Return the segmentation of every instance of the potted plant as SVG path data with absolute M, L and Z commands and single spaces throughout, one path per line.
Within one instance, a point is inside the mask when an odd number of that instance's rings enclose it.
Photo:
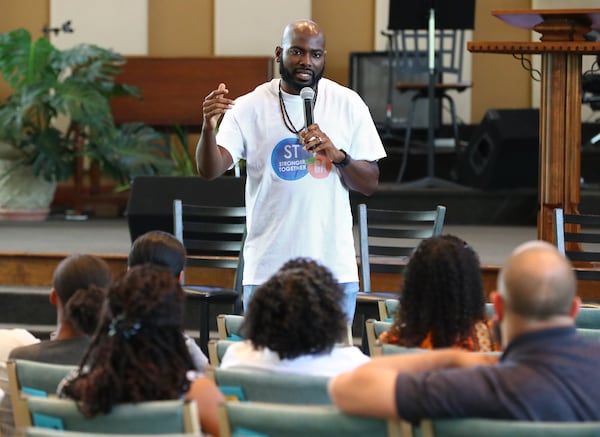
M 124 57 L 114 51 L 87 44 L 81 44 L 67 50 L 59 50 L 45 37 L 32 41 L 30 33 L 22 28 L 0 35 L 0 73 L 13 92 L 0 106 L 0 211 L 14 209 L 47 212 L 53 196 L 56 183 L 71 178 L 74 174 L 78 160 L 85 158 L 99 166 L 104 174 L 125 185 L 134 175 L 168 173 L 173 164 L 160 153 L 164 148 L 164 137 L 142 122 L 115 126 L 109 103 L 111 97 L 118 95 L 137 96 L 137 90 L 125 84 L 116 84 L 115 79 L 125 61 Z M 29 193 L 39 194 L 47 191 L 50 196 L 45 205 L 39 201 L 29 206 L 25 204 L 25 196 Z M 31 176 L 43 185 L 37 189 L 23 182 L 24 176 Z M 17 189 L 10 188 L 12 177 L 17 177 Z

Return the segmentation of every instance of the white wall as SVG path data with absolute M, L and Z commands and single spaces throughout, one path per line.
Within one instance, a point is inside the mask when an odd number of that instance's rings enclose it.
M 67 48 L 80 43 L 91 43 L 106 48 L 110 48 L 124 55 L 146 55 L 148 51 L 148 9 L 147 0 L 50 0 L 50 27 L 61 27 L 64 22 L 71 20 L 74 33 L 66 33 L 60 32 L 56 37 L 52 32 L 51 41 L 59 48 Z

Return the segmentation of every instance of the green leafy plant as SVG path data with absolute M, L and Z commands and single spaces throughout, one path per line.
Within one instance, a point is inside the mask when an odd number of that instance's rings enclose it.
M 168 150 L 167 152 L 174 166 L 174 175 L 185 176 L 192 176 L 196 174 L 195 166 L 195 162 L 189 151 L 188 137 L 185 131 L 178 125 L 174 125 L 173 128 L 174 139 L 171 135 L 168 145 Z
M 16 153 L 15 165 L 31 165 L 34 174 L 51 181 L 62 181 L 73 176 L 77 158 L 84 157 L 99 163 L 103 173 L 124 184 L 134 176 L 142 174 L 170 174 L 175 164 L 163 155 L 164 137 L 143 122 L 115 126 L 110 107 L 110 98 L 114 96 L 138 96 L 137 88 L 117 83 L 115 79 L 125 61 L 124 57 L 114 51 L 87 44 L 81 44 L 67 50 L 59 50 L 45 37 L 33 41 L 28 30 L 18 29 L 0 35 L 0 72 L 13 92 L 0 106 L 0 141 L 9 144 Z

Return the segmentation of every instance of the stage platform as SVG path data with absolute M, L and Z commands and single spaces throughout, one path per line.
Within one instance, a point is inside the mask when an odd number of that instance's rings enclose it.
M 55 310 L 48 299 L 53 271 L 60 260 L 72 253 L 92 253 L 100 256 L 107 261 L 116 275 L 126 269 L 126 258 L 131 242 L 126 217 L 109 219 L 91 218 L 84 220 L 67 220 L 64 216 L 54 215 L 44 222 L 16 222 L 0 221 L 0 294 L 3 304 L 0 308 L 0 327 L 22 327 L 33 332 L 41 338 L 46 338 L 54 328 Z M 445 231 L 463 238 L 479 253 L 484 267 L 482 271 L 488 291 L 494 287 L 498 268 L 514 247 L 522 242 L 536 237 L 536 228 L 531 226 L 446 225 Z M 186 276 L 190 283 L 207 283 L 226 286 L 233 282 L 233 271 L 211 269 L 194 270 L 190 269 Z M 373 287 L 378 290 L 396 292 L 401 282 L 401 275 L 373 278 Z M 376 317 L 375 306 L 357 309 L 357 317 L 353 329 L 357 344 L 361 341 L 361 330 L 365 318 Z M 194 317 L 196 309 L 188 307 L 186 311 L 186 331 L 194 337 L 198 337 L 197 321 Z M 228 312 L 228 308 L 215 308 L 214 318 L 218 312 Z M 211 338 L 216 338 L 216 324 L 211 331 Z
M 117 204 L 109 203 L 108 216 L 98 213 L 102 208 L 91 211 L 86 220 L 68 220 L 61 208 L 55 208 L 49 219 L 43 222 L 18 222 L 0 221 L 0 298 L 4 304 L 0 308 L 0 327 L 25 327 L 45 339 L 55 323 L 55 308 L 47 301 L 53 272 L 59 261 L 72 253 L 94 253 L 106 260 L 115 274 L 124 271 L 131 242 L 125 198 Z M 444 232 L 458 236 L 470 244 L 480 256 L 485 292 L 494 290 L 499 268 L 513 249 L 522 242 L 536 238 L 537 189 L 524 187 L 506 189 L 486 190 L 475 187 L 445 188 L 415 188 L 395 182 L 401 159 L 401 150 L 388 144 L 388 158 L 380 163 L 381 173 L 379 191 L 369 198 L 355 193 L 351 194 L 352 211 L 356 211 L 357 204 L 365 202 L 370 207 L 409 210 L 434 208 L 438 204 L 447 206 Z M 180 195 L 182 190 L 194 193 L 201 191 L 211 192 L 212 188 L 198 187 L 195 181 L 179 181 L 170 188 L 162 184 L 139 196 L 144 201 L 135 212 L 141 222 L 147 224 L 155 219 L 163 221 L 170 218 L 172 200 L 167 192 L 171 189 Z M 580 212 L 600 214 L 600 174 L 595 170 L 600 163 L 600 149 L 587 152 L 582 162 L 582 180 Z M 229 286 L 233 281 L 233 271 L 214 269 L 189 269 L 186 276 L 188 282 Z M 417 147 L 410 151 L 405 181 L 410 182 L 425 177 L 426 154 Z M 436 155 L 436 176 L 448 180 L 453 180 L 457 156 L 452 150 L 447 149 Z M 379 291 L 398 292 L 402 279 L 400 275 L 373 275 L 372 288 Z M 373 308 L 359 308 L 353 329 L 358 342 L 365 317 L 377 317 Z M 186 310 L 186 330 L 195 337 L 198 333 L 194 308 Z M 600 300 L 600 292 L 580 283 L 580 294 Z M 227 312 L 227 308 L 216 308 L 216 312 Z M 220 202 L 224 197 L 223 193 L 216 193 Z M 215 325 L 210 337 L 216 337 Z
M 53 254 L 90 253 L 110 256 L 112 258 L 125 257 L 129 250 L 131 242 L 127 221 L 124 217 L 112 219 L 91 218 L 86 220 L 68 220 L 61 216 L 51 216 L 48 220 L 41 222 L 18 222 L 0 221 L 0 256 L 7 253 L 36 255 Z M 489 265 L 501 265 L 504 259 L 518 243 L 537 237 L 535 226 L 483 225 L 464 225 L 450 224 L 445 226 L 444 232 L 456 235 L 467 241 L 480 255 L 482 263 Z M 452 217 L 452 208 L 449 206 L 448 217 Z M 0 278 L 0 283 L 7 281 Z

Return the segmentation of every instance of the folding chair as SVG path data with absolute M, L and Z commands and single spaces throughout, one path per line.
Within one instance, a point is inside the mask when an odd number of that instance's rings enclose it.
M 207 371 L 207 376 L 212 379 L 223 393 L 236 398 L 241 401 L 254 401 L 291 404 L 330 405 L 331 401 L 328 394 L 327 387 L 330 378 L 326 376 L 289 373 L 241 367 L 233 368 L 212 368 Z
M 258 402 L 227 402 L 220 405 L 219 418 L 221 437 L 242 436 L 295 437 L 305 436 L 318 437 L 329 437 L 333 435 L 349 437 L 398 437 L 411 435 L 411 426 L 406 422 L 399 420 L 388 420 L 377 418 L 346 415 L 332 406 L 316 405 L 289 405 Z
M 578 280 L 595 281 L 600 281 L 600 241 L 600 216 L 588 214 L 566 214 L 561 207 L 554 209 L 554 229 L 555 243 L 559 251 L 569 259 L 572 263 Z M 580 296 L 584 301 L 586 296 Z
M 63 365 L 32 361 L 19 359 L 15 360 L 10 359 L 7 363 L 7 371 L 9 387 L 9 393 L 12 406 L 13 415 L 16 429 L 26 426 L 28 422 L 28 412 L 26 400 L 26 396 L 40 396 L 44 397 L 56 395 L 57 388 L 62 379 L 78 366 L 71 365 Z
M 33 397 L 27 397 L 27 405 L 30 413 L 28 426 L 32 426 L 74 431 L 131 434 L 200 433 L 200 429 L 196 401 L 175 400 L 150 401 L 133 404 L 122 404 L 114 406 L 110 413 L 97 415 L 92 418 L 85 417 L 80 411 L 76 401 L 68 399 Z
M 199 316 L 200 322 L 199 344 L 204 353 L 208 354 L 207 347 L 212 323 L 210 317 L 210 306 L 214 304 L 224 304 L 231 305 L 233 312 L 241 312 L 242 279 L 243 271 L 243 247 L 246 233 L 245 220 L 245 207 L 224 207 L 204 206 L 185 204 L 179 199 L 175 199 L 173 203 L 174 234 L 178 240 L 182 242 L 187 252 L 186 268 L 191 266 L 221 269 L 235 269 L 234 282 L 230 288 L 201 284 L 189 284 L 183 277 L 183 287 L 188 299 L 199 303 L 200 312 Z

